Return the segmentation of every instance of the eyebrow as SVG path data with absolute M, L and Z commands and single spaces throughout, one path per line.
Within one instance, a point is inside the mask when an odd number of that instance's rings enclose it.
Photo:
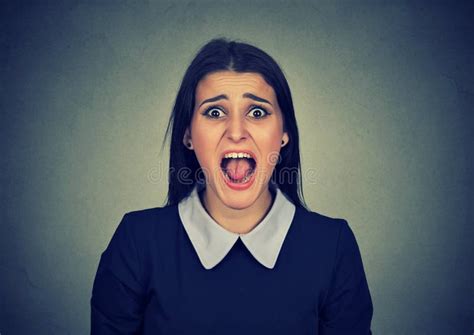
M 272 104 L 267 100 L 263 98 L 257 96 L 251 93 L 244 93 L 243 96 L 244 98 L 248 98 L 256 101 L 266 103 L 272 106 Z M 204 100 L 199 106 L 200 108 L 203 104 L 213 102 L 224 99 L 227 100 L 229 100 L 228 96 L 224 94 L 220 94 L 222 95 L 215 96 L 215 97 Z

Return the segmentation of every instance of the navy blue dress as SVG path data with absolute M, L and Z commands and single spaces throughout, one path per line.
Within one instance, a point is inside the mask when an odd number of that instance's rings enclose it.
M 200 334 L 316 335 L 371 334 L 370 326 L 373 313 L 373 307 L 360 253 L 354 234 L 345 220 L 330 218 L 297 206 L 293 220 L 273 270 L 266 268 L 256 261 L 239 239 L 221 262 L 209 271 L 203 267 L 183 227 L 176 205 L 130 212 L 124 215 L 107 248 L 102 254 L 94 282 L 91 303 L 91 334 L 144 334 L 149 335 Z

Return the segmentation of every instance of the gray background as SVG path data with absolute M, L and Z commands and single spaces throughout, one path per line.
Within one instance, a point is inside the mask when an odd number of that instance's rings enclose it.
M 270 53 L 282 66 L 292 89 L 300 132 L 305 196 L 311 209 L 329 216 L 346 218 L 357 236 L 375 308 L 373 323 L 374 334 L 470 334 L 474 333 L 473 253 L 473 91 L 473 5 L 440 3 L 349 1 L 336 2 L 264 1 L 241 2 L 229 1 L 130 2 L 118 1 L 56 3 L 49 1 L 24 5 L 1 3 L 1 123 L 2 165 L 0 247 L 0 334 L 88 334 L 90 294 L 99 259 L 124 212 L 163 205 L 167 188 L 168 153 L 159 151 L 179 83 L 193 55 L 208 39 L 221 35 L 253 43 Z

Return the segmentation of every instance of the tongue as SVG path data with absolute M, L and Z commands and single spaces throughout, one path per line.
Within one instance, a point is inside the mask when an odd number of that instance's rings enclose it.
M 229 159 L 225 169 L 227 173 L 232 179 L 236 180 L 240 180 L 244 178 L 248 172 L 250 172 L 251 168 L 250 164 L 248 160 L 244 158 L 238 159 L 240 158 L 235 158 L 237 159 Z

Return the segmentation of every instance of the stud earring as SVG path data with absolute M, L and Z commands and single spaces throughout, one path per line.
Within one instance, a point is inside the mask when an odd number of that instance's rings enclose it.
M 192 145 L 191 142 L 189 142 L 185 145 L 190 149 L 191 149 Z

